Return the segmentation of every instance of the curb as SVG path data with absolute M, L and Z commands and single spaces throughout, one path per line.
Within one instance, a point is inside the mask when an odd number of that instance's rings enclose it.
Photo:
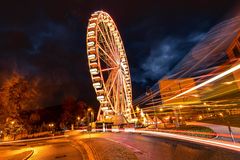
M 57 136 L 47 137 L 37 138 L 29 139 L 25 139 L 13 141 L 6 141 L 0 142 L 0 145 L 7 144 L 15 143 L 24 142 L 38 141 L 41 140 L 48 140 L 62 138 L 66 138 L 70 136 L 68 135 L 60 135 L 62 136 Z
M 34 151 L 32 148 L 31 152 L 32 153 L 30 153 L 24 158 L 21 160 L 27 160 L 28 159 L 33 155 Z

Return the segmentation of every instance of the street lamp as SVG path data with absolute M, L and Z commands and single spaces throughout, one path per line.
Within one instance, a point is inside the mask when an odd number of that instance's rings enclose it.
M 53 131 L 54 124 L 52 123 L 51 123 L 48 125 L 51 131 Z
M 77 128 L 79 128 L 79 124 L 80 118 L 78 115 L 77 120 Z
M 90 113 L 90 117 L 91 129 L 92 127 L 92 123 L 94 120 L 94 112 L 92 108 L 90 106 L 87 110 L 87 114 L 88 124 L 89 127 L 89 111 Z

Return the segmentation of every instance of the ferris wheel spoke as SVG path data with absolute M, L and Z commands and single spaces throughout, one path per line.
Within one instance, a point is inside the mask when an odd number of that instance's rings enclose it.
M 109 102 L 110 106 L 115 113 L 116 111 L 109 97 L 107 97 L 107 98 Z
M 105 64 L 107 65 L 105 66 L 108 66 L 110 68 L 114 68 L 114 66 L 116 65 L 112 64 L 112 61 L 108 59 L 105 59 L 104 56 L 100 56 L 100 60 Z M 100 63 L 102 64 L 101 61 Z
M 105 43 L 110 51 L 113 57 L 114 57 L 114 49 L 110 47 L 112 46 L 109 45 L 110 42 L 108 41 L 101 28 L 99 26 L 97 27 L 101 34 L 101 35 L 105 41 Z
M 121 73 L 120 76 L 123 80 L 122 79 L 123 84 L 123 88 L 122 86 L 123 92 L 125 93 L 124 96 L 125 94 L 124 99 L 125 101 L 127 106 L 126 96 L 127 94 L 127 90 L 126 83 L 123 82 L 125 82 L 125 78 Z
M 116 45 L 113 39 L 112 40 L 112 36 L 109 35 L 112 35 L 108 33 L 110 33 L 109 27 L 108 30 L 105 23 L 103 23 L 102 26 L 103 26 L 103 30 L 100 28 L 102 32 L 104 30 L 106 34 L 109 41 L 109 43 L 110 41 L 112 45 L 111 46 L 111 47 L 115 53 L 116 51 Z
M 112 67 L 114 68 L 109 68 L 103 69 L 100 71 L 104 72 L 116 69 L 119 67 Z
M 104 80 L 105 86 L 106 86 L 106 90 L 109 94 L 109 96 L 111 92 L 109 92 L 112 82 L 114 79 L 114 78 L 118 73 L 118 72 L 113 70 L 113 72 L 112 70 L 106 80 Z
M 111 61 L 116 65 L 114 66 L 118 66 L 117 62 L 103 49 L 99 44 L 98 47 Z
M 119 79 L 120 78 L 118 75 L 118 79 L 116 84 L 116 94 L 119 96 L 116 96 L 116 99 L 115 108 L 119 107 L 118 108 L 118 112 L 120 112 L 119 109 L 121 105 L 119 105 L 120 103 L 120 98 L 119 93 L 120 83 L 119 85 L 120 80 Z
M 114 56 L 116 56 L 119 62 L 120 60 L 120 59 L 118 51 L 116 47 L 116 43 L 113 37 L 111 35 L 113 34 L 110 34 L 109 28 L 108 30 L 106 26 L 104 22 L 103 24 L 103 27 L 108 38 L 110 43 L 109 43 L 114 52 L 113 51 Z
M 112 90 L 114 85 L 119 73 L 119 71 L 117 71 L 116 75 L 114 77 L 109 89 L 108 92 L 107 96 L 109 96 Z

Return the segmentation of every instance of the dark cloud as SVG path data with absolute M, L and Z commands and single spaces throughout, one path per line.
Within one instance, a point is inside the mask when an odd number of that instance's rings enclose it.
M 150 53 L 140 66 L 141 70 L 134 70 L 133 75 L 133 81 L 137 83 L 144 83 L 144 84 L 148 83 L 148 79 L 149 79 L 157 81 L 158 80 L 169 72 L 178 62 L 180 60 L 186 55 L 190 47 L 188 46 L 192 46 L 196 43 L 203 39 L 205 35 L 205 33 L 195 32 L 193 33 L 192 33 L 188 36 L 184 38 L 174 37 L 167 37 L 158 42 L 153 46 L 149 47 L 151 48 L 149 52 Z
M 167 74 L 190 49 L 195 44 L 202 39 L 211 26 L 220 21 L 222 17 L 234 7 L 235 2 L 227 0 L 221 1 L 209 1 L 205 0 L 201 1 L 161 1 L 157 0 L 139 1 L 135 0 L 129 1 L 125 0 L 121 1 L 103 0 L 94 1 L 60 0 L 38 0 L 34 1 L 27 0 L 17 1 L 11 0 L 0 3 L 0 75 L 9 75 L 13 69 L 28 75 L 39 77 L 41 89 L 44 95 L 41 106 L 53 105 L 61 103 L 63 96 L 72 95 L 88 102 L 94 105 L 97 105 L 94 91 L 92 87 L 87 62 L 85 44 L 87 21 L 93 11 L 100 10 L 107 11 L 112 16 L 116 23 L 122 36 L 127 53 L 133 82 L 134 96 L 144 92 L 144 88 L 154 83 L 163 76 Z M 0 81 L 4 81 L 4 76 L 1 76 Z

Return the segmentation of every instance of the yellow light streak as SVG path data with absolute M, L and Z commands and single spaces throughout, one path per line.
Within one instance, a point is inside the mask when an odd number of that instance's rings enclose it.
M 211 78 L 208 80 L 194 87 L 190 88 L 190 89 L 175 96 L 169 99 L 165 100 L 165 102 L 169 101 L 181 96 L 186 94 L 190 92 L 200 88 L 206 85 L 219 79 L 239 69 L 240 69 L 240 64 L 238 65 L 237 65 L 234 67 L 226 71 L 225 71 L 222 73 L 212 78 Z

